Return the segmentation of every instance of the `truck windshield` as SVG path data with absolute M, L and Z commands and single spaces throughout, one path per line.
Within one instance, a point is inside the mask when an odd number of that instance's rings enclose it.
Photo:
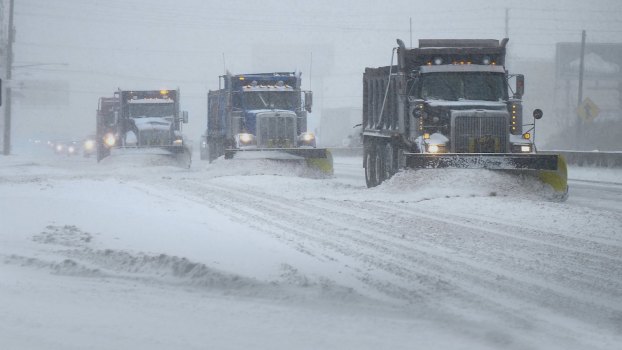
M 507 100 L 507 92 L 505 76 L 499 73 L 479 72 L 444 72 L 440 73 L 429 73 L 421 75 L 421 81 L 419 93 L 421 99 L 435 99 L 451 101 L 468 100 L 477 100 L 492 101 Z
M 129 104 L 129 115 L 131 118 L 148 117 L 171 117 L 175 115 L 174 110 L 175 105 L 172 101 L 171 103 L 133 103 Z
M 249 91 L 243 93 L 243 105 L 245 109 L 275 109 L 296 110 L 298 106 L 298 92 L 294 91 Z

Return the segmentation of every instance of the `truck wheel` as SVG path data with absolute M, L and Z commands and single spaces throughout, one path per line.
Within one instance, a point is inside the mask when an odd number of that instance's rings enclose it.
M 366 146 L 364 152 L 365 168 L 365 172 L 366 184 L 368 188 L 374 187 L 378 185 L 377 177 L 376 172 L 376 148 L 372 146 Z
M 377 185 L 381 184 L 384 180 L 388 179 L 385 173 L 385 166 L 386 162 L 385 147 L 382 142 L 378 142 L 376 148 L 375 154 L 376 158 L 375 165 L 375 170 Z
M 384 159 L 383 176 L 384 180 L 391 178 L 397 171 L 397 154 L 396 150 L 393 145 L 389 142 L 384 146 L 383 151 Z

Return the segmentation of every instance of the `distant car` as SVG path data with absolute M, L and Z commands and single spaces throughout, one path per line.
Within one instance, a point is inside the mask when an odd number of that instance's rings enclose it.
M 91 135 L 84 139 L 82 143 L 82 152 L 84 157 L 90 157 L 90 156 L 95 154 L 96 152 L 96 140 L 94 135 Z
M 77 141 L 58 141 L 54 142 L 54 151 L 56 154 L 69 156 L 76 155 L 78 154 L 80 149 L 79 144 Z

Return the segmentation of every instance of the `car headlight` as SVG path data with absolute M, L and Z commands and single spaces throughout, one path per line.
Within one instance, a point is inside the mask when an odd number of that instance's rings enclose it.
M 177 139 L 173 141 L 173 145 L 176 146 L 182 146 L 183 144 L 183 139 Z
M 84 144 L 84 148 L 87 150 L 92 150 L 94 148 L 95 144 L 96 143 L 92 140 L 86 140 Z
M 114 146 L 116 142 L 116 138 L 115 137 L 112 133 L 109 133 L 104 136 L 104 141 L 105 145 L 109 147 L 113 147 Z
M 428 146 L 428 151 L 431 153 L 438 153 L 439 149 L 438 145 L 435 145 L 433 144 Z
M 56 151 L 60 152 L 61 151 L 63 150 L 63 146 L 61 145 L 56 145 Z

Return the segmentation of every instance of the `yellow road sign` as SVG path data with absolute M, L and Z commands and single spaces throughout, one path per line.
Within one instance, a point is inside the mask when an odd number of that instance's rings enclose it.
M 587 121 L 591 121 L 597 117 L 600 112 L 599 108 L 590 98 L 585 98 L 582 102 L 577 109 L 578 114 L 583 120 Z

